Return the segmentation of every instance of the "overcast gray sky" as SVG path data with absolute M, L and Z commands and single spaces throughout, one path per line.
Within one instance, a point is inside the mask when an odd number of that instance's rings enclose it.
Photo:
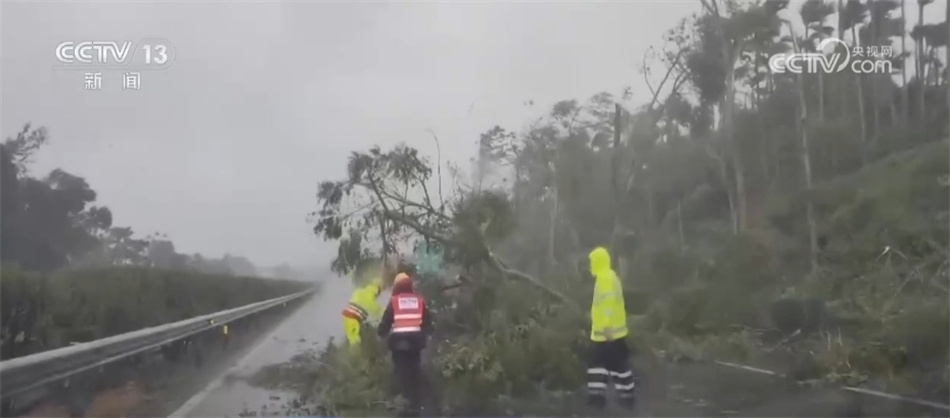
M 637 70 L 649 45 L 661 46 L 662 33 L 699 8 L 698 1 L 663 1 L 614 3 L 397 3 L 209 2 L 4 2 L 2 12 L 2 135 L 7 138 L 27 121 L 48 127 L 52 141 L 37 157 L 36 174 L 58 167 L 85 177 L 99 194 L 99 202 L 113 209 L 115 224 L 131 226 L 142 235 L 159 230 L 170 235 L 179 251 L 218 256 L 226 252 L 248 256 L 258 265 L 327 263 L 332 246 L 317 242 L 304 218 L 314 207 L 317 182 L 342 177 L 348 152 L 378 144 L 386 146 L 404 141 L 434 156 L 436 146 L 425 131 L 430 128 L 441 137 L 443 158 L 464 164 L 473 153 L 477 135 L 496 124 L 515 130 L 559 99 L 584 99 L 600 91 L 620 92 L 628 84 L 641 100 L 647 93 Z M 178 54 L 173 66 L 163 72 L 143 73 L 141 91 L 121 91 L 118 73 L 103 73 L 103 91 L 83 91 L 83 72 L 53 71 L 55 45 L 68 40 L 138 40 L 149 37 L 170 39 Z M 538 103 L 533 109 L 522 104 L 529 99 Z

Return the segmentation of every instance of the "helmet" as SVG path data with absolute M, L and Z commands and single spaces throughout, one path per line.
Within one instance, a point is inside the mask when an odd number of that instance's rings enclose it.
M 406 273 L 400 273 L 396 275 L 394 282 L 394 284 L 397 284 L 403 281 L 407 280 L 411 280 L 411 277 Z
M 394 293 L 409 292 L 413 292 L 414 287 L 412 277 L 405 273 L 401 273 L 396 276 L 394 281 L 393 288 Z

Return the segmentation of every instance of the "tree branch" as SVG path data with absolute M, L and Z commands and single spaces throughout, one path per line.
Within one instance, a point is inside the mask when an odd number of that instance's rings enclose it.
M 388 211 L 384 211 L 383 216 L 388 219 L 408 227 L 428 239 L 436 241 L 444 245 L 449 245 L 451 244 L 449 239 L 436 233 L 426 228 L 417 221 L 407 217 L 403 217 L 402 215 Z
M 441 219 L 450 220 L 450 218 L 442 213 L 439 212 L 430 206 L 411 201 L 392 194 L 382 189 L 379 193 L 383 196 L 391 199 L 404 206 L 414 207 L 420 209 L 424 211 L 428 214 L 433 215 Z
M 484 239 L 483 232 L 479 230 L 480 240 L 483 248 L 488 255 L 487 261 L 488 265 L 506 277 L 523 281 L 530 284 L 570 306 L 576 310 L 581 311 L 580 307 L 572 300 L 563 294 L 551 288 L 532 276 L 514 269 L 507 267 L 506 263 L 493 254 L 488 246 L 484 244 Z M 426 228 L 414 220 L 396 213 L 387 210 L 382 213 L 386 218 L 406 226 L 418 233 L 424 237 L 438 242 L 447 246 L 452 245 L 450 240 Z
M 439 191 L 440 203 L 440 211 L 444 211 L 445 204 L 444 201 L 442 189 L 441 159 L 441 155 L 440 142 L 437 136 L 431 128 L 428 131 L 435 141 L 437 148 L 437 171 Z
M 647 109 L 649 110 L 653 108 L 657 101 L 659 95 L 662 90 L 663 86 L 665 85 L 673 71 L 675 69 L 686 49 L 681 49 L 674 58 L 672 63 L 668 68 L 659 86 L 655 91 L 651 89 L 652 94 L 652 98 L 650 103 Z M 680 78 L 678 74 L 677 79 Z
M 504 276 L 528 283 L 567 305 L 578 312 L 584 311 L 572 300 L 563 294 L 551 288 L 535 278 L 523 272 L 507 267 L 505 263 L 491 252 L 489 248 L 488 253 L 488 262 L 489 266 L 496 270 Z
M 388 213 L 389 210 L 381 193 L 374 176 L 367 170 L 367 177 L 370 183 L 369 184 L 371 189 L 377 197 L 383 209 L 383 213 Z M 387 238 L 387 232 L 385 226 L 385 217 L 381 217 L 380 222 L 380 227 L 381 239 L 383 244 L 382 253 L 384 259 L 389 253 L 390 248 Z
M 651 96 L 656 97 L 657 94 L 655 90 L 649 80 L 650 73 L 649 68 L 646 63 L 649 52 L 652 51 L 652 46 L 648 51 L 644 52 L 642 63 L 644 82 L 648 88 L 651 94 Z

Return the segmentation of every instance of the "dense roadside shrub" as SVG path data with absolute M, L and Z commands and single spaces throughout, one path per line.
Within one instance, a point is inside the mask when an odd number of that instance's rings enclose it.
M 14 265 L 4 265 L 0 273 L 0 323 L 2 327 L 2 358 L 6 359 L 65 346 L 73 342 L 83 342 L 210 313 L 288 294 L 305 288 L 309 284 L 293 281 L 229 276 L 144 268 L 110 268 L 62 271 L 54 274 L 45 274 L 22 271 Z

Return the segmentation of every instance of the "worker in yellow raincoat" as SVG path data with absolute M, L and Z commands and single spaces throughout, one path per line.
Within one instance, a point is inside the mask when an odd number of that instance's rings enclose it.
M 621 282 L 612 268 L 609 252 L 604 247 L 597 247 L 589 254 L 590 270 L 595 282 L 590 314 L 591 320 L 591 348 L 587 372 L 588 380 L 588 405 L 600 409 L 606 407 L 606 392 L 608 383 L 613 382 L 622 406 L 633 409 L 635 380 L 630 361 L 630 351 L 625 339 L 628 334 L 624 296 Z
M 378 321 L 382 314 L 382 309 L 378 303 L 377 299 L 382 290 L 381 285 L 377 280 L 367 285 L 356 289 L 342 313 L 345 334 L 348 342 L 351 347 L 359 345 L 361 341 L 360 334 L 360 330 L 363 324 L 367 324 L 370 321 L 374 322 Z

